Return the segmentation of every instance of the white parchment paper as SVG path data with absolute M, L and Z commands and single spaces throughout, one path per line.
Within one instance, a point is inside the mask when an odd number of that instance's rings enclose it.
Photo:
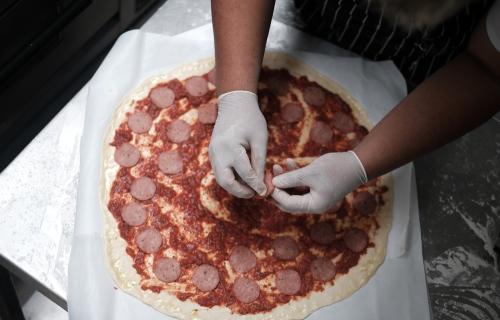
M 103 228 L 103 216 L 99 205 L 98 190 L 103 136 L 113 111 L 122 99 L 144 80 L 154 75 L 166 72 L 184 63 L 201 59 L 213 55 L 213 45 L 207 36 L 206 27 L 184 36 L 172 38 L 136 31 L 125 33 L 119 38 L 90 83 L 84 129 L 81 145 L 80 176 L 74 237 L 69 270 L 68 302 L 70 318 L 99 320 L 104 319 L 165 319 L 169 318 L 116 288 L 108 269 L 104 249 Z M 389 242 L 390 256 L 395 257 L 404 254 L 399 258 L 388 258 L 369 282 L 352 296 L 339 303 L 323 308 L 311 315 L 310 319 L 411 319 L 429 319 L 429 312 L 422 257 L 417 205 L 411 166 L 407 166 L 395 171 L 394 223 Z M 297 48 L 269 44 L 271 48 L 282 49 L 309 64 L 343 85 L 365 106 L 372 121 L 377 121 L 405 95 L 404 82 L 391 62 L 375 63 L 344 55 L 336 56 L 333 49 L 319 51 L 329 55 L 292 50 Z M 308 40 L 306 35 L 287 27 L 286 37 L 292 39 L 294 34 Z M 284 26 L 273 24 L 271 35 L 274 31 Z M 286 38 L 280 44 L 288 44 Z M 334 47 L 325 43 L 325 47 Z

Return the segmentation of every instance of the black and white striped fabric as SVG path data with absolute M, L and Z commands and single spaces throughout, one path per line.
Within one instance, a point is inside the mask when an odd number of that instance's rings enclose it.
M 470 35 L 482 16 L 486 13 L 492 1 L 488 0 L 475 1 L 466 6 L 455 15 L 433 28 L 425 28 L 421 30 L 409 30 L 384 18 L 383 13 L 383 7 L 378 7 L 373 0 L 295 0 L 296 6 L 305 24 L 306 31 L 322 38 L 371 60 L 393 60 L 408 82 L 409 87 L 414 87 L 458 54 L 465 46 Z

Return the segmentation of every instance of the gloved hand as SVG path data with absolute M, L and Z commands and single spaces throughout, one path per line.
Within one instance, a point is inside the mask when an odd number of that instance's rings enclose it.
M 266 194 L 266 187 L 264 183 L 264 170 L 267 148 L 268 131 L 266 121 L 258 105 L 257 95 L 247 91 L 234 91 L 220 95 L 218 101 L 218 114 L 209 147 L 209 156 L 217 183 L 228 192 L 240 198 L 249 198 L 254 195 L 254 191 L 261 195 Z M 233 169 L 241 179 L 244 183 L 236 180 Z M 251 161 L 247 154 L 247 150 L 251 152 Z
M 361 162 L 353 151 L 348 152 L 332 153 L 326 154 L 318 158 L 308 165 L 304 167 L 275 176 L 272 181 L 275 187 L 272 197 L 283 211 L 294 213 L 323 213 L 340 201 L 346 194 L 350 192 L 359 185 L 367 182 L 367 178 L 365 170 Z M 289 195 L 284 189 L 303 186 L 304 187 L 309 187 L 309 193 L 302 195 Z M 279 173 L 280 168 L 273 168 L 275 173 Z M 292 166 L 288 164 L 289 169 Z

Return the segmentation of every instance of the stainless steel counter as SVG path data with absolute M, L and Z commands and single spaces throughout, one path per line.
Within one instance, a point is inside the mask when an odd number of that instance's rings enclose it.
M 434 319 L 500 319 L 500 274 L 499 270 L 500 190 L 500 116 L 496 116 L 483 126 L 462 138 L 435 152 L 416 161 L 416 167 L 425 265 L 427 274 L 427 281 Z M 65 306 L 67 282 L 67 272 L 75 211 L 79 161 L 79 144 L 82 131 L 87 88 L 85 86 L 8 167 L 0 175 L 0 262 L 61 306 Z M 211 21 L 209 1 L 168 0 L 141 29 L 147 31 L 170 35 L 178 34 Z M 295 14 L 292 1 L 277 0 L 274 19 L 299 28 L 303 26 Z

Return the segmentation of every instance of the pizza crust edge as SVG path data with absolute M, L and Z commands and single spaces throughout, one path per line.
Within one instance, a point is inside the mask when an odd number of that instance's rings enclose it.
M 224 320 L 236 317 L 243 319 L 268 319 L 272 318 L 287 319 L 302 319 L 319 308 L 339 301 L 350 296 L 367 282 L 371 278 L 383 261 L 385 257 L 388 234 L 392 223 L 392 178 L 389 174 L 382 177 L 382 183 L 389 187 L 389 191 L 383 195 L 385 205 L 380 209 L 378 222 L 380 226 L 373 240 L 376 248 L 368 248 L 367 253 L 361 257 L 357 265 L 350 269 L 348 273 L 335 279 L 334 285 L 326 285 L 322 292 L 313 292 L 306 296 L 277 307 L 269 312 L 259 314 L 235 315 L 228 308 L 217 306 L 210 308 L 203 307 L 189 300 L 183 301 L 172 295 L 165 292 L 155 293 L 151 291 L 145 291 L 140 288 L 140 277 L 134 268 L 132 258 L 125 252 L 127 245 L 124 239 L 119 234 L 117 222 L 107 207 L 110 189 L 119 167 L 114 160 L 114 148 L 108 144 L 113 140 L 115 131 L 126 118 L 126 112 L 133 110 L 133 101 L 146 97 L 151 89 L 157 84 L 175 78 L 183 79 L 208 72 L 214 65 L 214 58 L 210 58 L 183 65 L 170 72 L 160 76 L 153 77 L 145 81 L 119 104 L 112 116 L 105 134 L 103 144 L 101 173 L 99 191 L 99 198 L 104 217 L 105 250 L 109 267 L 113 278 L 118 287 L 127 293 L 132 295 L 161 312 L 182 319 L 216 319 Z M 283 53 L 273 52 L 265 52 L 264 65 L 273 68 L 286 67 L 292 75 L 304 74 L 311 80 L 315 81 L 330 91 L 337 94 L 348 103 L 359 123 L 370 129 L 371 125 L 364 111 L 356 100 L 349 95 L 345 89 L 313 68 Z

